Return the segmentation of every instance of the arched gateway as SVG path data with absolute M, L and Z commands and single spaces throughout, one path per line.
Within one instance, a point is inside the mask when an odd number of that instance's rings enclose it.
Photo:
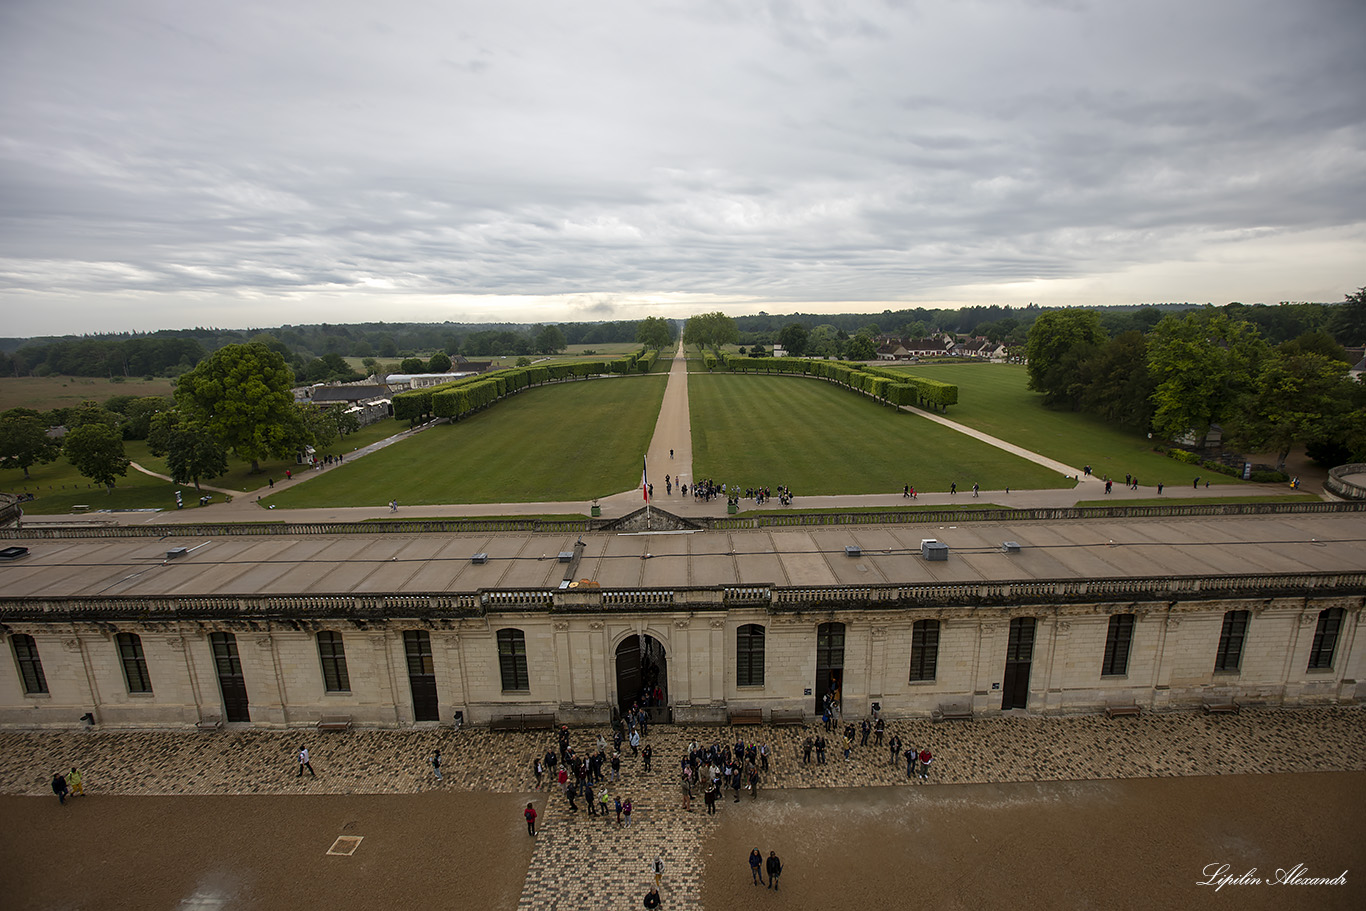
M 657 710 L 650 712 L 656 722 L 667 719 L 668 694 L 666 653 L 663 644 L 653 637 L 642 633 L 626 636 L 618 645 L 615 652 L 618 708 L 624 713 L 634 703 Z

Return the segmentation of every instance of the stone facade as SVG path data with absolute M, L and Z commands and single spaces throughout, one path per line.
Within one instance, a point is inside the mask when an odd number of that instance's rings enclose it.
M 304 726 L 326 715 L 347 715 L 359 726 L 405 727 L 416 719 L 404 631 L 423 630 L 429 636 L 440 723 L 450 724 L 459 710 L 467 723 L 481 724 L 510 713 L 551 713 L 564 722 L 602 722 L 619 701 L 616 650 L 634 637 L 648 636 L 664 648 L 667 702 L 679 722 L 723 722 L 734 709 L 817 712 L 817 632 L 820 624 L 843 624 L 842 697 L 845 712 L 862 716 L 875 701 L 889 717 L 924 717 L 944 703 L 969 703 L 977 714 L 1001 712 L 1012 618 L 1034 618 L 1025 705 L 1036 713 L 1093 712 L 1110 703 L 1136 704 L 1153 712 L 1197 707 L 1205 700 L 1274 706 L 1353 703 L 1363 695 L 1366 644 L 1357 634 L 1365 598 L 1356 593 L 1184 600 L 959 606 L 783 607 L 773 592 L 749 592 L 752 603 L 723 604 L 720 591 L 700 590 L 662 604 L 605 608 L 603 594 L 565 593 L 530 609 L 490 610 L 472 616 L 348 617 L 341 602 L 331 616 L 246 618 L 146 619 L 85 619 L 57 604 L 48 616 L 10 617 L 2 626 L 9 669 L 0 674 L 0 726 L 69 729 L 88 711 L 103 728 L 176 728 L 226 713 L 210 634 L 232 633 L 252 724 L 268 727 Z M 763 682 L 738 685 L 737 630 L 751 624 L 764 628 Z M 933 678 L 911 681 L 910 672 L 915 623 L 929 620 L 939 623 Z M 505 690 L 498 631 L 520 630 L 525 647 L 525 687 Z M 1120 674 L 1101 674 L 1113 614 L 1132 614 L 1132 638 Z M 117 639 L 119 633 L 137 635 L 151 684 L 151 693 L 131 693 Z M 1226 615 L 1230 611 L 1248 612 L 1241 652 L 1229 670 L 1214 669 Z M 317 633 L 341 633 L 347 686 L 328 692 Z M 1308 667 L 1322 611 L 1339 609 L 1336 642 L 1325 668 Z M 19 655 L 30 646 L 36 650 L 47 692 L 28 693 Z M 598 609 L 587 611 L 581 601 L 597 598 Z

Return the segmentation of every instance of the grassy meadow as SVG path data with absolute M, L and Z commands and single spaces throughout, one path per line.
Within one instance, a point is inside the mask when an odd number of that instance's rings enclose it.
M 261 501 L 282 508 L 381 505 L 396 497 L 403 506 L 460 503 L 534 502 L 586 500 L 631 489 L 639 482 L 642 455 L 647 450 L 658 416 L 666 381 L 662 376 L 591 380 L 532 388 L 458 423 L 439 425 Z
M 694 478 L 747 485 L 789 486 L 796 496 L 890 493 L 910 484 L 920 491 L 946 491 L 954 481 L 962 491 L 979 482 L 983 489 L 1073 487 L 1073 482 L 1058 473 L 929 421 L 885 406 L 835 384 L 797 377 L 756 375 L 694 374 L 689 376 Z
M 959 386 L 959 404 L 949 407 L 945 417 L 1080 469 L 1089 463 L 1095 476 L 1117 478 L 1121 483 L 1126 474 L 1136 474 L 1144 486 L 1162 482 L 1174 488 L 1189 484 L 1197 474 L 1214 485 L 1242 485 L 1244 481 L 1178 462 L 1152 450 L 1152 442 L 1142 434 L 1114 426 L 1100 418 L 1080 413 L 1048 410 L 1041 405 L 1041 395 L 1028 390 L 1026 368 L 1021 365 L 966 363 L 908 366 L 901 372 L 954 384 Z
M 77 406 L 88 400 L 101 404 L 113 397 L 122 395 L 145 396 L 169 396 L 173 390 L 172 380 L 165 378 L 152 379 L 132 378 L 117 382 L 104 378 L 50 376 L 46 377 L 0 377 L 0 412 L 21 406 L 40 411 L 61 407 Z

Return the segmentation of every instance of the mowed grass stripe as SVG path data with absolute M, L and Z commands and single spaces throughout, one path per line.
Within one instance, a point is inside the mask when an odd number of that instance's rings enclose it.
M 661 375 L 589 380 L 529 389 L 458 423 L 438 425 L 367 456 L 345 464 L 261 502 L 287 508 L 381 505 L 396 497 L 401 505 L 433 505 L 451 503 L 554 502 L 584 500 L 629 490 L 639 483 L 641 461 L 656 425 L 667 378 Z
M 797 495 L 851 495 L 895 492 L 908 483 L 920 491 L 944 491 L 955 481 L 961 491 L 978 482 L 985 489 L 1032 489 L 1072 487 L 1072 482 L 1060 474 L 922 418 L 884 406 L 864 396 L 826 382 L 798 377 L 713 374 L 690 374 L 689 382 L 694 478 L 747 486 L 787 484 Z
M 901 372 L 958 385 L 960 403 L 949 408 L 945 417 L 1077 468 L 1090 464 L 1095 475 L 1123 481 L 1125 474 L 1136 474 L 1145 487 L 1161 481 L 1171 487 L 1188 486 L 1197 475 L 1214 485 L 1243 484 L 1241 480 L 1182 463 L 1152 451 L 1153 442 L 1142 433 L 1126 430 L 1093 415 L 1046 409 L 1041 403 L 1042 395 L 1028 390 L 1026 368 L 1020 364 L 928 364 L 905 368 Z

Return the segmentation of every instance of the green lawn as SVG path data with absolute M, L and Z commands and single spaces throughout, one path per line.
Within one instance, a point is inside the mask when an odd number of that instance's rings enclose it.
M 902 372 L 958 385 L 960 403 L 949 408 L 945 417 L 1078 468 L 1090 464 L 1094 475 L 1122 480 L 1126 474 L 1136 474 L 1145 486 L 1162 481 L 1173 488 L 1188 483 L 1198 475 L 1216 485 L 1240 485 L 1246 482 L 1175 461 L 1151 450 L 1152 442 L 1142 434 L 1116 427 L 1095 416 L 1043 408 L 1040 394 L 1028 391 L 1026 368 L 1020 365 L 971 363 L 906 367 Z
M 101 509 L 174 508 L 174 492 L 178 486 L 143 474 L 130 467 L 126 477 L 119 478 L 112 493 L 80 476 L 65 458 L 60 456 L 55 462 L 31 467 L 29 480 L 24 479 L 22 469 L 0 470 L 0 490 L 10 493 L 33 493 L 37 499 L 22 504 L 26 514 L 66 514 L 76 505 L 87 505 L 92 512 Z M 192 489 L 181 487 L 187 504 L 198 505 Z
M 438 425 L 356 461 L 350 462 L 262 501 L 282 508 L 381 505 L 396 497 L 403 506 L 460 503 L 535 502 L 584 500 L 632 489 L 638 484 L 642 457 L 653 433 L 665 387 L 664 376 L 592 380 L 532 388 L 456 424 Z
M 894 492 L 911 483 L 919 491 L 944 491 L 954 481 L 964 490 L 976 482 L 989 489 L 1013 488 L 1032 489 L 1070 487 L 1073 483 L 1060 474 L 926 420 L 879 404 L 848 389 L 812 379 L 764 375 L 694 374 L 689 376 L 694 478 L 741 485 L 788 485 L 797 497 L 816 495 L 845 495 Z
M 102 404 L 111 397 L 124 395 L 143 396 L 167 396 L 172 394 L 173 384 L 169 378 L 146 380 L 140 377 L 116 381 L 106 378 L 50 376 L 46 377 L 0 377 L 0 411 L 23 407 L 43 411 L 55 408 L 76 406 L 87 400 Z

